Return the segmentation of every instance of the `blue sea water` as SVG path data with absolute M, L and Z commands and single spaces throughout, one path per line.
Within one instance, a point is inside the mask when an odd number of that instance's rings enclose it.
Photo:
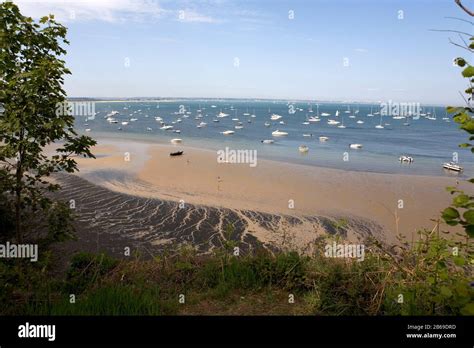
M 83 116 L 76 117 L 76 129 L 81 133 L 96 137 L 143 140 L 159 143 L 169 143 L 172 138 L 182 138 L 184 145 L 215 150 L 228 148 L 257 150 L 258 158 L 348 170 L 388 173 L 469 177 L 474 174 L 474 156 L 469 149 L 459 148 L 458 144 L 466 142 L 468 134 L 458 129 L 456 122 L 443 120 L 446 116 L 445 108 L 423 105 L 421 113 L 430 112 L 432 116 L 436 114 L 436 121 L 423 117 L 409 120 L 410 126 L 405 125 L 406 119 L 395 120 L 390 116 L 366 116 L 381 110 L 379 104 L 351 104 L 325 103 L 311 104 L 307 102 L 296 102 L 289 104 L 285 101 L 223 100 L 186 100 L 170 101 L 147 101 L 95 102 L 95 118 L 86 120 Z M 457 153 L 459 163 L 465 168 L 461 174 L 444 170 L 441 164 L 453 160 L 453 153 Z M 399 155 L 411 155 L 414 159 L 414 164 L 399 163 Z M 307 117 L 317 115 L 318 108 L 321 121 L 304 125 Z M 114 117 L 119 123 L 113 125 L 105 119 L 111 111 L 119 111 Z M 330 118 L 341 122 L 342 118 L 346 128 L 342 129 L 327 123 Z M 166 125 L 172 125 L 174 130 L 160 130 L 161 124 L 155 119 L 158 115 Z M 271 133 L 277 129 L 289 133 L 284 137 L 273 137 Z M 355 150 L 348 148 L 351 143 L 363 144 L 363 149 Z M 299 153 L 299 145 L 307 145 L 310 151 L 305 154 Z M 283 116 L 279 121 L 271 121 L 270 117 L 273 113 Z M 262 139 L 275 139 L 275 144 L 261 144 Z M 238 122 L 232 118 L 238 118 L 244 128 L 234 129 Z M 233 130 L 235 134 L 226 136 L 221 133 L 226 130 Z M 224 118 L 216 118 L 220 111 L 230 115 Z M 319 142 L 320 135 L 329 137 L 328 142 Z M 384 129 L 374 128 L 380 123 L 384 124 Z M 200 128 L 196 127 L 202 122 L 208 123 Z M 265 122 L 271 122 L 271 127 L 265 127 Z M 128 125 L 121 125 L 122 121 L 129 121 Z M 243 113 L 255 114 L 254 118 Z M 358 124 L 357 120 L 363 120 L 364 124 Z M 173 133 L 178 128 L 182 133 Z M 326 112 L 331 116 L 320 116 Z M 339 117 L 334 116 L 339 109 Z M 203 117 L 196 120 L 199 113 Z M 304 138 L 303 134 L 313 134 Z M 357 118 L 348 118 L 353 114 Z M 344 113 L 349 108 L 351 113 Z M 86 134 L 85 129 L 91 129 Z M 218 123 L 212 121 L 218 119 Z

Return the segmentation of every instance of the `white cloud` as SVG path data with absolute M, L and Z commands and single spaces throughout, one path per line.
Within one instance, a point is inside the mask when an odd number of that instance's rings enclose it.
M 140 20 L 148 18 L 156 18 L 161 16 L 168 11 L 161 8 L 157 1 L 151 0 L 14 0 L 23 14 L 34 18 L 38 18 L 52 13 L 60 21 L 83 21 L 96 20 L 110 22 L 114 22 L 130 20 Z

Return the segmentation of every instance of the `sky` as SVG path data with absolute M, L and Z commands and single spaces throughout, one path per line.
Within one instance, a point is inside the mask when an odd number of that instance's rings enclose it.
M 466 89 L 467 81 L 461 77 L 461 68 L 453 66 L 453 59 L 459 56 L 467 57 L 468 52 L 449 43 L 449 39 L 460 42 L 459 34 L 429 30 L 451 29 L 472 32 L 472 24 L 445 17 L 470 18 L 451 0 L 240 0 L 176 0 L 172 1 L 138 0 L 16 0 L 23 14 L 37 18 L 52 12 L 68 29 L 69 48 L 65 60 L 73 75 L 66 77 L 65 87 L 69 97 L 171 97 L 300 99 L 342 101 L 387 101 L 431 103 L 443 105 L 463 103 L 459 91 Z M 474 8 L 474 0 L 463 0 L 466 5 Z

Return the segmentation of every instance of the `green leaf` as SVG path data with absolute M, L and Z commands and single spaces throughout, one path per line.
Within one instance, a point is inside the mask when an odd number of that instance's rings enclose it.
M 469 226 L 465 226 L 465 230 L 468 235 L 470 238 L 474 238 L 474 225 L 467 225 Z
M 451 207 L 448 207 L 442 212 L 442 216 L 444 220 L 448 221 L 449 220 L 453 220 L 459 218 L 460 216 L 459 212 L 455 209 Z
M 466 210 L 468 211 L 464 212 L 463 217 L 466 221 L 468 223 L 472 225 L 474 225 L 474 210 Z
M 464 58 L 459 57 L 454 60 L 454 63 L 460 67 L 464 67 L 467 64 Z
M 469 66 L 465 68 L 462 72 L 463 77 L 469 78 L 474 76 L 474 68 L 473 66 Z
M 453 201 L 453 205 L 455 205 L 457 207 L 462 207 L 468 203 L 469 201 L 469 196 L 465 194 L 460 194 L 454 198 Z M 458 214 L 459 216 L 459 213 Z

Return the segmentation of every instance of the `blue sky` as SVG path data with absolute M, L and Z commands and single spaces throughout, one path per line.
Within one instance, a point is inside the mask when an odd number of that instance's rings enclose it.
M 449 44 L 448 38 L 459 40 L 456 34 L 430 31 L 428 29 L 454 29 L 472 32 L 470 24 L 444 18 L 450 16 L 469 19 L 451 0 L 318 0 L 292 1 L 271 0 L 243 1 L 209 0 L 205 1 L 101 0 L 57 1 L 22 0 L 17 2 L 24 13 L 36 17 L 52 12 L 69 28 L 68 37 L 71 43 L 66 60 L 73 74 L 65 80 L 68 96 L 113 97 L 224 97 L 372 101 L 411 101 L 442 104 L 463 103 L 458 92 L 466 87 L 458 68 L 452 66 L 453 57 L 466 56 L 466 51 Z M 474 8 L 474 1 L 465 0 L 466 4 Z

